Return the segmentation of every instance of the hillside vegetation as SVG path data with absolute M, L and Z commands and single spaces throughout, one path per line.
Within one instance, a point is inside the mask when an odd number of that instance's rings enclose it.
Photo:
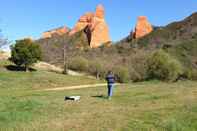
M 60 36 L 56 35 L 51 38 L 41 39 L 35 42 L 37 43 L 41 46 L 42 50 L 42 56 L 43 60 L 52 64 L 61 65 L 63 64 L 64 53 L 65 51 L 65 55 L 69 56 L 75 54 L 75 52 L 76 52 L 82 48 L 84 49 L 89 47 L 88 40 L 86 34 L 82 31 L 81 31 L 72 36 L 68 36 L 68 34 L 65 34 Z M 77 51 L 76 49 L 77 47 Z
M 175 59 L 181 63 L 182 69 L 182 73 L 177 76 L 176 80 L 181 79 L 197 79 L 197 27 L 197 14 L 196 12 L 182 21 L 172 23 L 164 27 L 157 27 L 153 32 L 146 36 L 137 40 L 131 38 L 130 36 L 114 44 L 110 47 L 102 47 L 95 49 L 90 49 L 88 46 L 87 38 L 83 36 L 83 32 L 80 32 L 72 37 L 65 36 L 61 37 L 55 37 L 48 39 L 44 39 L 37 41 L 42 47 L 44 54 L 44 60 L 51 63 L 56 64 L 63 66 L 64 61 L 69 69 L 76 65 L 76 58 L 78 61 L 78 63 L 83 63 L 84 65 L 78 64 L 82 66 L 87 65 L 83 70 L 79 69 L 79 71 L 89 72 L 89 73 L 101 78 L 105 75 L 108 70 L 112 70 L 116 74 L 117 78 L 120 82 L 124 79 L 123 81 L 129 81 L 127 80 L 138 81 L 142 81 L 150 79 L 148 71 L 147 59 L 157 52 L 162 49 L 171 59 Z M 76 48 L 77 45 L 81 45 L 80 48 Z M 151 78 L 152 79 L 159 79 L 157 78 Z M 86 61 L 86 63 L 83 62 Z

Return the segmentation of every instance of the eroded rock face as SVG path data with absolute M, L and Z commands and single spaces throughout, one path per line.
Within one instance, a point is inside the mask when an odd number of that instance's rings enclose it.
M 96 7 L 95 17 L 102 19 L 104 19 L 105 13 L 105 12 L 104 8 L 101 4 Z
M 133 32 L 133 37 L 136 39 L 140 38 L 148 34 L 153 31 L 153 27 L 152 26 L 148 21 L 146 16 L 139 16 L 138 19 L 135 29 L 134 34 Z
M 62 35 L 69 32 L 69 29 L 65 26 L 63 27 L 62 27 L 55 29 L 45 32 L 42 34 L 42 38 L 50 38 L 54 35 Z
M 69 34 L 70 35 L 72 35 L 82 30 L 84 30 L 86 34 L 91 48 L 96 48 L 102 45 L 111 41 L 109 34 L 109 30 L 104 18 L 105 13 L 104 8 L 102 5 L 98 5 L 96 9 L 96 12 L 94 13 L 89 12 L 82 16 L 80 18 L 73 29 L 71 31 Z
M 94 13 L 88 12 L 86 13 L 82 16 L 80 18 L 73 29 L 69 32 L 69 34 L 70 36 L 86 28 L 86 26 L 88 26 L 91 22 L 94 16 Z

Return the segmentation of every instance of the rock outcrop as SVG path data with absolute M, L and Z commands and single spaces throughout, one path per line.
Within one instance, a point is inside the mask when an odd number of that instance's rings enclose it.
M 148 21 L 146 16 L 139 16 L 138 19 L 135 29 L 134 33 L 133 34 L 133 38 L 136 39 L 140 38 L 148 34 L 153 31 L 153 27 L 152 26 Z
M 65 26 L 63 27 L 58 28 L 48 31 L 47 31 L 42 34 L 42 38 L 50 38 L 54 35 L 62 35 L 69 32 L 69 29 Z
M 88 12 L 86 13 L 82 16 L 80 18 L 74 27 L 69 33 L 70 36 L 73 35 L 78 32 L 85 29 L 92 21 L 93 17 L 94 17 L 94 13 Z
M 74 27 L 70 32 L 69 34 L 70 36 L 75 34 L 76 33 L 82 30 L 84 30 L 87 36 L 89 43 L 90 47 L 92 48 L 96 48 L 102 45 L 111 41 L 109 34 L 109 30 L 107 24 L 106 24 L 104 16 L 105 16 L 105 11 L 103 6 L 102 5 L 98 5 L 95 13 L 89 12 L 82 16 L 80 18 Z

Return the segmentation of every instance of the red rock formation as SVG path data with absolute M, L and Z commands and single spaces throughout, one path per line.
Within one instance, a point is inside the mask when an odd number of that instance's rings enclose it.
M 103 5 L 102 6 L 101 4 L 96 7 L 95 17 L 102 19 L 104 19 L 105 13 L 105 11 Z
M 152 26 L 148 21 L 146 17 L 147 16 L 139 16 L 138 19 L 135 29 L 133 36 L 136 40 L 137 39 L 142 37 L 148 34 L 153 31 L 153 27 Z
M 105 13 L 104 8 L 102 5 L 98 5 L 96 9 L 96 12 L 94 13 L 89 12 L 82 16 L 80 18 L 73 29 L 71 31 L 69 34 L 70 35 L 72 35 L 79 31 L 84 30 L 86 33 L 89 40 L 90 47 L 92 48 L 96 48 L 106 43 L 111 41 L 109 34 L 109 30 L 104 18 Z
M 69 33 L 70 36 L 86 28 L 86 26 L 87 26 L 91 23 L 93 16 L 94 18 L 94 13 L 89 12 L 88 11 L 85 15 L 81 16 L 79 20 L 78 21 L 75 26 Z
M 54 35 L 62 35 L 69 32 L 69 29 L 65 26 L 63 27 L 62 27 L 55 29 L 45 32 L 42 34 L 42 38 L 49 38 L 53 36 Z

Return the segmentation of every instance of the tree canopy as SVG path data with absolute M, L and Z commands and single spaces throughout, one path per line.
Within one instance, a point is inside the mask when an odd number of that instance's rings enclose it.
M 21 67 L 25 67 L 26 71 L 29 67 L 30 66 L 35 63 L 39 60 L 41 60 L 41 51 L 40 46 L 32 41 L 33 40 L 28 39 L 24 39 L 22 40 L 17 40 L 15 46 L 14 44 L 11 48 L 11 58 L 10 60 L 16 64 L 16 65 Z

